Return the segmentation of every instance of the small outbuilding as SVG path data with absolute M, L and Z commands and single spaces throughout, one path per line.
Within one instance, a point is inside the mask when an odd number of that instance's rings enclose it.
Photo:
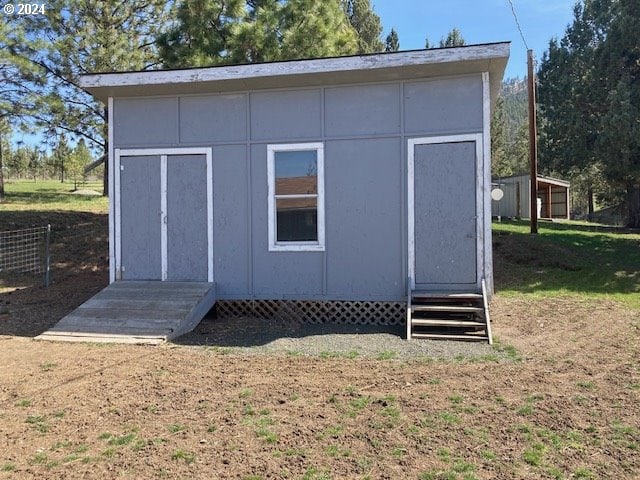
M 521 218 L 530 218 L 531 192 L 530 175 L 526 174 L 500 178 L 494 178 L 494 185 L 500 188 L 505 193 L 500 201 L 492 201 L 492 212 L 494 216 Z M 550 177 L 538 175 L 537 180 L 538 218 L 547 219 L 570 219 L 570 182 Z
M 81 86 L 109 107 L 110 281 L 207 282 L 214 285 L 218 311 L 228 314 L 292 315 L 313 322 L 405 323 L 409 337 L 431 336 L 433 330 L 444 326 L 453 338 L 466 331 L 481 332 L 478 338 L 491 338 L 483 304 L 492 290 L 490 138 L 491 106 L 499 91 L 509 52 L 509 43 L 282 62 L 174 70 L 93 74 L 81 77 Z M 457 309 L 445 311 L 434 297 Z

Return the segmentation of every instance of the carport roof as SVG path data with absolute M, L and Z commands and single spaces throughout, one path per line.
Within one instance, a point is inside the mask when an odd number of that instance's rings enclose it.
M 197 68 L 87 74 L 80 77 L 80 86 L 95 97 L 105 103 L 109 97 L 130 97 L 227 92 L 260 89 L 307 87 L 356 83 L 368 83 L 471 74 L 489 72 L 492 100 L 497 96 L 509 56 L 510 42 L 503 42 L 468 46 L 325 58 Z

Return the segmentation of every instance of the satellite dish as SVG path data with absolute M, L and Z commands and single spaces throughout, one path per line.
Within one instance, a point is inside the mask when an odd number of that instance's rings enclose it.
M 503 190 L 499 188 L 496 188 L 491 191 L 491 197 L 494 201 L 498 201 L 502 199 L 504 195 L 504 194 Z

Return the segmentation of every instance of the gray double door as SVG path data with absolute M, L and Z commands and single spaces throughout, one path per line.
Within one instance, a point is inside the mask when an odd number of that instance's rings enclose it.
M 413 278 L 417 289 L 452 290 L 473 288 L 477 286 L 477 171 L 477 141 L 465 141 L 447 142 L 443 141 L 438 143 L 417 143 L 413 145 L 413 236 Z
M 148 155 L 120 157 L 120 226 L 121 248 L 120 279 L 127 280 L 208 281 L 208 253 L 207 172 L 206 155 Z

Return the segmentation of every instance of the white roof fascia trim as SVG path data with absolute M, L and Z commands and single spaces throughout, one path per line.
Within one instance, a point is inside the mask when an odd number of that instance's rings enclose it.
M 440 64 L 468 61 L 480 61 L 509 56 L 510 43 L 501 43 L 453 48 L 423 50 L 382 54 L 279 62 L 173 70 L 161 70 L 137 72 L 105 73 L 84 75 L 80 79 L 80 86 L 85 88 L 172 84 L 237 80 L 252 78 L 321 74 L 362 70 L 370 70 Z
M 557 186 L 566 187 L 570 187 L 570 182 L 565 181 L 549 177 L 541 176 L 539 175 L 537 178 L 538 182 L 542 182 Z

